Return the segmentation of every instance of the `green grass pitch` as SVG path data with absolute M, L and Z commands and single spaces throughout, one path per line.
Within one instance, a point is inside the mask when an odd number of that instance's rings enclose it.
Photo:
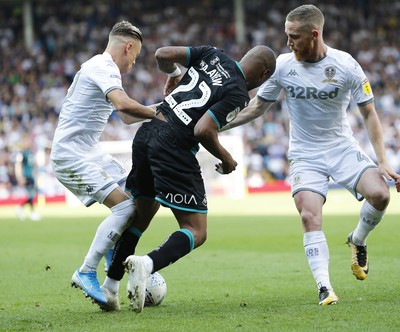
M 329 243 L 331 281 L 341 302 L 336 306 L 319 307 L 316 288 L 303 251 L 301 225 L 288 193 L 278 203 L 276 195 L 250 197 L 240 203 L 230 200 L 210 200 L 207 243 L 176 263 L 160 271 L 167 283 L 167 297 L 159 307 L 147 308 L 139 315 L 131 311 L 125 296 L 126 279 L 122 283 L 120 293 L 122 311 L 117 313 L 103 313 L 77 290 L 70 286 L 71 275 L 81 263 L 99 223 L 108 212 L 100 206 L 73 209 L 62 206 L 47 206 L 42 209 L 43 218 L 40 222 L 20 221 L 15 217 L 13 208 L 0 207 L 0 331 L 305 331 L 400 331 L 400 273 L 399 244 L 400 214 L 397 209 L 398 197 L 392 197 L 394 207 L 368 239 L 370 266 L 370 273 L 366 281 L 357 281 L 350 271 L 350 250 L 345 243 L 347 235 L 356 226 L 358 203 L 345 193 L 344 200 L 352 205 L 353 209 L 335 205 L 342 199 L 333 195 L 324 220 L 324 230 Z M 161 243 L 178 226 L 168 210 L 163 209 L 143 236 L 135 253 L 145 254 Z M 99 268 L 100 283 L 106 275 Z

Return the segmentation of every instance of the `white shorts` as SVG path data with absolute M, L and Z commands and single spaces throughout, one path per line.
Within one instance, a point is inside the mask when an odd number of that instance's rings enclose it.
M 319 193 L 326 199 L 330 179 L 348 190 L 360 201 L 364 198 L 356 191 L 356 187 L 362 174 L 369 168 L 377 168 L 376 164 L 364 153 L 358 145 L 345 146 L 338 146 L 327 151 L 323 151 L 318 155 L 297 159 L 289 160 L 290 166 L 290 179 L 292 194 L 293 197 L 297 192 L 306 190 Z
M 82 160 L 51 160 L 53 169 L 58 180 L 78 198 L 85 206 L 89 206 L 95 202 L 103 203 L 105 199 L 113 190 L 119 186 L 124 187 L 128 173 L 117 159 L 108 154 L 91 156 Z

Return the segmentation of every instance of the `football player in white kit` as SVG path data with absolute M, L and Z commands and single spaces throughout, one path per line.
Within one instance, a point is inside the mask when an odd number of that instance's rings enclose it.
M 366 242 L 367 236 L 382 219 L 390 199 L 390 193 L 386 180 L 395 180 L 398 192 L 400 190 L 399 175 L 394 172 L 388 163 L 386 158 L 381 125 L 374 106 L 374 97 L 368 80 L 362 69 L 352 56 L 347 53 L 327 46 L 323 40 L 324 15 L 315 5 L 303 5 L 289 12 L 286 18 L 285 29 L 288 45 L 292 52 L 280 55 L 277 59 L 277 67 L 272 77 L 262 85 L 247 107 L 238 114 L 237 118 L 223 129 L 228 129 L 250 121 L 262 115 L 278 98 L 282 89 L 284 93 L 290 119 L 290 141 L 288 154 L 292 195 L 303 224 L 304 232 L 303 242 L 307 259 L 318 288 L 320 306 L 338 303 L 338 298 L 334 292 L 329 278 L 329 252 L 326 238 L 322 230 L 322 209 L 326 199 L 330 179 L 347 189 L 360 201 L 364 198 L 357 227 L 348 235 L 347 242 L 351 248 L 352 256 L 351 268 L 356 278 L 363 281 L 368 275 L 368 262 Z M 363 117 L 368 134 L 376 155 L 377 165 L 364 153 L 353 136 L 346 114 L 351 95 L 357 104 Z
M 110 208 L 111 214 L 99 225 L 92 243 L 81 267 L 76 270 L 72 277 L 72 285 L 80 288 L 94 301 L 100 303 L 108 303 L 100 288 L 96 271 L 101 259 L 115 243 L 123 232 L 129 225 L 134 213 L 134 202 L 124 191 L 125 181 L 128 173 L 118 161 L 110 155 L 102 150 L 99 144 L 99 139 L 114 109 L 124 123 L 128 124 L 146 119 L 155 118 L 155 109 L 143 105 L 130 98 L 122 87 L 121 74 L 130 72 L 141 50 L 143 38 L 140 30 L 127 21 L 122 21 L 115 24 L 110 33 L 108 43 L 104 53 L 96 55 L 81 65 L 80 69 L 76 74 L 65 99 L 59 116 L 59 120 L 52 145 L 51 160 L 53 169 L 59 181 L 88 207 L 96 201 Z

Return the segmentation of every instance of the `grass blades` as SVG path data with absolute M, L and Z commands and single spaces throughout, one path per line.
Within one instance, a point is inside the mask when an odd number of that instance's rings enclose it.
M 340 300 L 339 305 L 324 307 L 318 306 L 318 294 L 303 251 L 302 228 L 297 215 L 256 215 L 244 212 L 238 217 L 209 212 L 208 239 L 204 245 L 176 263 L 160 271 L 167 283 L 167 297 L 159 307 L 147 308 L 139 315 L 131 311 L 125 295 L 125 280 L 121 283 L 120 295 L 122 311 L 117 313 L 103 313 L 70 284 L 72 273 L 81 264 L 99 223 L 106 214 L 89 215 L 85 212 L 74 214 L 66 207 L 58 208 L 52 213 L 44 216 L 40 222 L 22 222 L 11 216 L 0 220 L 0 249 L 1 255 L 0 278 L 0 331 L 211 331 L 400 331 L 400 285 L 398 281 L 400 270 L 398 234 L 400 215 L 389 213 L 368 239 L 370 273 L 366 281 L 357 281 L 350 271 L 350 250 L 345 243 L 348 234 L 357 224 L 357 215 L 329 215 L 324 218 L 324 230 L 329 243 L 331 281 Z M 177 224 L 171 215 L 162 213 L 153 222 L 142 238 L 136 252 L 140 255 L 145 254 L 164 241 L 167 235 L 177 229 Z M 100 282 L 104 280 L 105 275 L 100 267 L 98 271 Z

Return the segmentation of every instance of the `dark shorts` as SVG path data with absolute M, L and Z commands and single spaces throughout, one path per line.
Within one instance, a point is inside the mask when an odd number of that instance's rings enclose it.
M 30 177 L 26 177 L 25 180 L 25 186 L 26 190 L 28 193 L 30 199 L 32 199 L 35 197 L 36 193 L 36 186 L 34 178 Z
M 132 150 L 132 169 L 127 179 L 126 187 L 131 193 L 134 198 L 138 197 L 153 198 L 160 202 L 164 206 L 185 211 L 201 213 L 207 213 L 207 199 L 200 166 L 195 155 L 198 150 L 198 146 L 187 146 L 186 142 L 180 142 L 171 128 L 168 123 L 154 118 L 151 122 L 145 123 L 140 127 L 133 141 Z

